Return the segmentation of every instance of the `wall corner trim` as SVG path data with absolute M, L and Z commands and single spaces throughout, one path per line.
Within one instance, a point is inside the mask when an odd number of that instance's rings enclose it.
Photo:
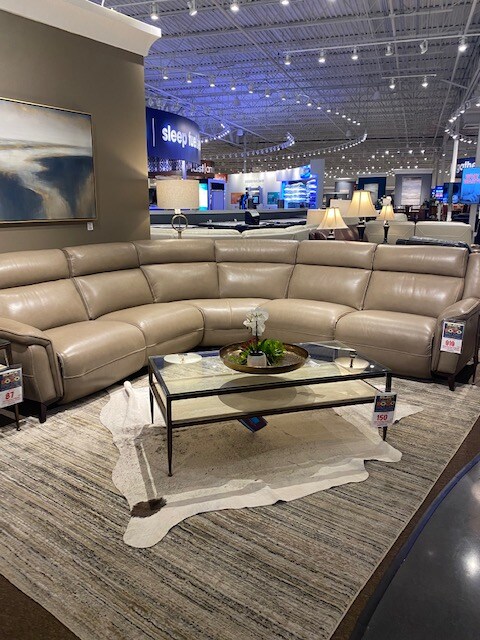
M 161 37 L 161 29 L 126 16 L 114 10 L 103 7 L 87 0 L 22 0 L 0 0 L 0 9 L 10 13 L 112 46 L 121 49 L 137 54 L 145 57 L 156 40 Z

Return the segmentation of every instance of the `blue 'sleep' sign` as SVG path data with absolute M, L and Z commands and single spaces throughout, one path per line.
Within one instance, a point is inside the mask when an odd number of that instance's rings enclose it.
M 460 191 L 459 202 L 467 204 L 480 204 L 480 168 L 465 168 L 462 173 L 462 179 Z
M 147 107 L 146 111 L 147 125 L 147 151 L 149 157 L 156 157 L 168 160 L 184 160 L 198 164 L 201 163 L 201 142 L 199 128 L 192 120 L 167 112 Z

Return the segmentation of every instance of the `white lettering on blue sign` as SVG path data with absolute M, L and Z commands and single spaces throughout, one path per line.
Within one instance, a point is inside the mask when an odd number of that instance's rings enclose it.
M 180 145 L 184 148 L 188 145 L 190 148 L 200 149 L 200 137 L 188 132 L 174 129 L 169 125 L 162 129 L 162 139 L 166 142 L 178 143 Z

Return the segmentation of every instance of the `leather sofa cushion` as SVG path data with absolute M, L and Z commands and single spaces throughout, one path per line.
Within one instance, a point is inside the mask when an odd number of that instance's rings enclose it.
M 183 300 L 194 298 L 219 298 L 217 266 L 214 262 L 186 262 L 181 264 L 175 263 L 150 265 L 142 266 L 142 270 L 149 284 L 155 302 L 167 302 Z
M 431 368 L 432 347 L 436 323 L 435 319 L 415 314 L 386 311 L 356 311 L 339 319 L 336 329 L 335 338 L 351 347 L 358 349 L 359 353 L 371 358 L 388 367 L 394 369 L 399 375 L 414 375 L 420 377 L 429 377 Z
M 0 316 L 21 322 L 26 322 L 41 330 L 48 329 L 66 324 L 88 320 L 88 316 L 81 298 L 72 280 L 58 280 L 0 290 Z
M 64 251 L 68 261 L 71 276 L 77 276 L 100 273 L 125 269 L 132 269 L 139 266 L 139 262 L 137 252 L 133 243 L 127 242 L 111 242 L 113 243 L 91 244 L 65 248 Z
M 480 298 L 480 253 L 472 253 L 469 257 L 464 286 L 463 298 Z
M 355 311 L 352 307 L 326 302 L 301 299 L 270 300 L 261 306 L 269 312 L 269 318 L 266 324 L 265 337 L 292 342 L 331 340 L 335 337 L 335 328 L 340 318 Z
M 454 247 L 418 246 L 397 246 L 379 245 L 375 253 L 373 267 L 375 271 L 408 272 L 422 274 L 428 274 L 461 278 L 465 276 L 468 260 L 468 250 Z
M 2 289 L 68 278 L 69 276 L 68 264 L 65 256 L 62 250 L 58 249 L 51 250 L 24 251 L 4 253 L 0 255 L 0 289 Z
M 460 299 L 463 291 L 463 279 L 447 276 L 443 277 L 429 274 L 389 271 L 374 271 L 371 276 L 364 304 L 364 309 L 370 309 L 414 314 L 432 317 L 436 317 L 447 307 Z
M 178 337 L 192 333 L 198 333 L 197 344 L 201 340 L 203 332 L 203 317 L 199 310 L 186 304 L 178 303 L 159 303 L 140 306 L 113 312 L 98 318 L 97 322 L 118 322 L 127 323 L 138 328 L 144 336 L 146 347 L 150 348 L 172 340 Z
M 78 277 L 74 279 L 77 287 L 82 297 L 90 318 L 94 319 L 113 311 L 137 306 L 152 303 L 153 299 L 148 283 L 140 268 L 120 271 L 113 271 Z
M 221 298 L 229 298 L 234 297 L 245 298 L 249 297 L 273 299 L 286 297 L 288 286 L 293 269 L 293 265 L 287 264 L 277 264 L 229 262 L 218 263 L 219 294 Z
M 273 263 L 294 264 L 297 252 L 298 242 L 291 240 L 263 240 L 249 239 L 244 241 L 225 239 L 215 240 L 215 254 L 217 263 L 223 262 L 258 263 L 262 262 Z
M 371 271 L 363 269 L 333 266 L 318 266 L 302 264 L 297 264 L 294 268 L 288 291 L 288 297 L 291 298 L 329 302 L 361 309 L 362 307 L 371 273 Z M 314 244 L 325 244 L 320 242 Z
M 332 240 L 327 243 L 303 242 L 299 245 L 296 264 L 305 264 L 335 267 L 344 267 L 357 268 L 367 270 L 371 270 L 372 268 L 376 245 L 368 243 L 355 243 L 353 244 L 349 241 L 334 241 Z
M 188 239 L 183 238 L 180 240 L 175 238 L 166 240 L 156 240 L 137 241 L 134 244 L 138 253 L 139 260 L 141 265 L 156 264 L 195 262 L 215 262 L 215 244 L 213 240 L 208 238 Z
M 145 341 L 142 333 L 137 327 L 124 323 L 112 322 L 86 321 L 58 327 L 45 332 L 51 341 L 54 350 L 57 354 L 60 362 L 64 384 L 64 395 L 61 402 L 67 402 L 106 387 L 140 369 L 145 363 Z

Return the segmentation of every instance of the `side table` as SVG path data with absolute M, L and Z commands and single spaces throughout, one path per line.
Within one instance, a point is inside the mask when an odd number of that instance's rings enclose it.
M 13 357 L 12 353 L 11 344 L 8 340 L 0 340 L 0 352 L 4 351 L 5 363 L 8 367 L 13 365 Z M 18 406 L 18 404 L 13 404 L 13 412 L 15 416 L 16 427 L 17 431 L 20 430 L 20 416 Z M 6 409 L 7 411 L 10 409 Z

